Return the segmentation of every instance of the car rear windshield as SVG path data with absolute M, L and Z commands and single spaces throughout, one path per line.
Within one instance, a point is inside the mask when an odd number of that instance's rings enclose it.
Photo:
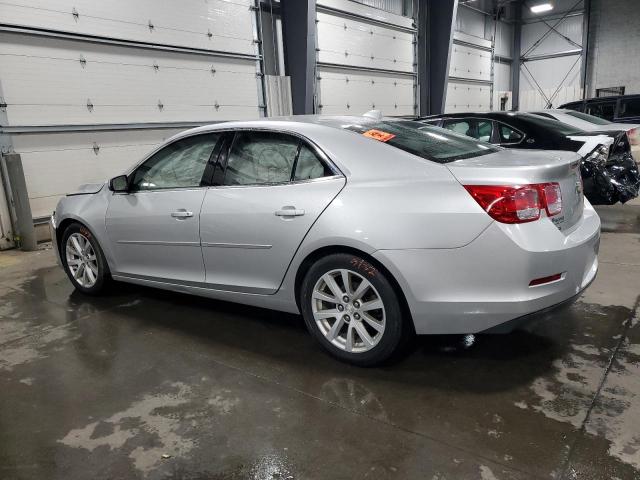
M 604 125 L 611 124 L 612 122 L 598 117 L 580 112 L 574 111 L 565 111 L 566 114 L 593 124 L 600 125 Z
M 344 128 L 380 141 L 404 151 L 435 162 L 444 163 L 486 155 L 501 150 L 499 148 L 486 143 L 439 128 L 412 121 L 398 120 L 387 120 L 383 121 L 360 122 L 342 126 Z
M 522 113 L 517 116 L 526 121 L 532 124 L 544 129 L 557 132 L 564 136 L 575 135 L 587 135 L 587 132 L 578 128 L 559 121 L 539 116 L 535 114 Z

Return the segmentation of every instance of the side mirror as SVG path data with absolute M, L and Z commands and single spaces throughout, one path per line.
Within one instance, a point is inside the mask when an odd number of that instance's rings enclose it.
M 114 192 L 128 192 L 128 179 L 126 175 L 121 175 L 111 179 L 109 182 L 109 189 Z

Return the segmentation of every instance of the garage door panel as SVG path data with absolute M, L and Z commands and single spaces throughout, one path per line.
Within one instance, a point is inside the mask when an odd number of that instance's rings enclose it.
M 333 69 L 320 69 L 319 74 L 318 87 L 320 92 L 321 114 L 328 114 L 350 113 L 358 115 L 372 109 L 380 109 L 385 115 L 411 115 L 414 111 L 414 83 L 411 77 L 400 75 Z
M 318 46 L 318 60 L 323 63 L 332 63 L 362 67 L 413 72 L 413 34 L 365 23 L 320 12 L 317 16 Z
M 170 52 L 154 52 L 150 55 L 148 50 L 108 45 L 99 45 L 67 40 L 52 40 L 43 45 L 38 39 L 24 35 L 0 34 L 0 76 L 3 82 L 3 95 L 8 105 L 6 114 L 10 125 L 32 125 L 182 121 L 200 121 L 258 116 L 258 84 L 255 61 L 220 57 L 197 56 Z M 93 108 L 86 107 L 89 100 Z
M 113 0 L 109 2 L 57 0 L 52 2 L 43 0 L 13 0 L 9 2 L 0 2 L 0 16 L 6 24 L 50 29 L 67 32 L 127 40 L 212 50 L 226 51 L 253 55 L 257 51 L 253 39 L 253 15 L 249 1 L 231 1 L 212 0 L 208 2 L 157 2 L 153 0 L 137 0 L 133 2 L 125 0 Z
M 461 82 L 456 82 L 449 80 L 447 88 L 447 92 L 445 112 L 449 113 L 475 111 L 490 111 L 491 89 L 489 85 L 479 85 Z
M 180 131 L 180 129 L 152 129 L 148 130 L 125 130 L 106 132 L 88 132 L 33 134 L 18 135 L 14 136 L 14 149 L 21 155 L 33 216 L 40 217 L 50 213 L 61 196 L 76 190 L 79 185 L 85 183 L 101 182 L 121 173 L 138 162 L 166 139 Z M 94 145 L 99 147 L 96 152 Z
M 453 77 L 474 79 L 475 80 L 491 81 L 491 53 L 487 51 L 463 45 L 454 44 L 452 48 L 452 55 L 450 63 L 450 68 L 449 75 Z

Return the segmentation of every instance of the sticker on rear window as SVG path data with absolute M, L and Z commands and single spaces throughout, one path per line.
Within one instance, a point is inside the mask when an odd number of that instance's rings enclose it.
M 364 136 L 383 142 L 387 142 L 395 137 L 397 135 L 375 129 L 371 129 L 363 133 Z

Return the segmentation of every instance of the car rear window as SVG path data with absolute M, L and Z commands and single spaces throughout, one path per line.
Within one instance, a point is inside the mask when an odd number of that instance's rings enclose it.
M 608 120 L 591 115 L 580 112 L 574 111 L 565 111 L 566 114 L 593 124 L 600 125 L 605 125 L 613 123 Z
M 573 126 L 563 123 L 559 121 L 539 116 L 535 114 L 522 113 L 518 115 L 520 118 L 524 119 L 530 123 L 542 128 L 557 132 L 564 136 L 573 135 L 582 135 L 587 134 L 585 131 Z
M 458 160 L 476 157 L 499 151 L 499 148 L 483 142 L 436 127 L 417 122 L 400 120 L 395 120 L 352 123 L 342 127 L 357 133 L 364 135 L 425 159 L 440 163 L 446 163 Z

